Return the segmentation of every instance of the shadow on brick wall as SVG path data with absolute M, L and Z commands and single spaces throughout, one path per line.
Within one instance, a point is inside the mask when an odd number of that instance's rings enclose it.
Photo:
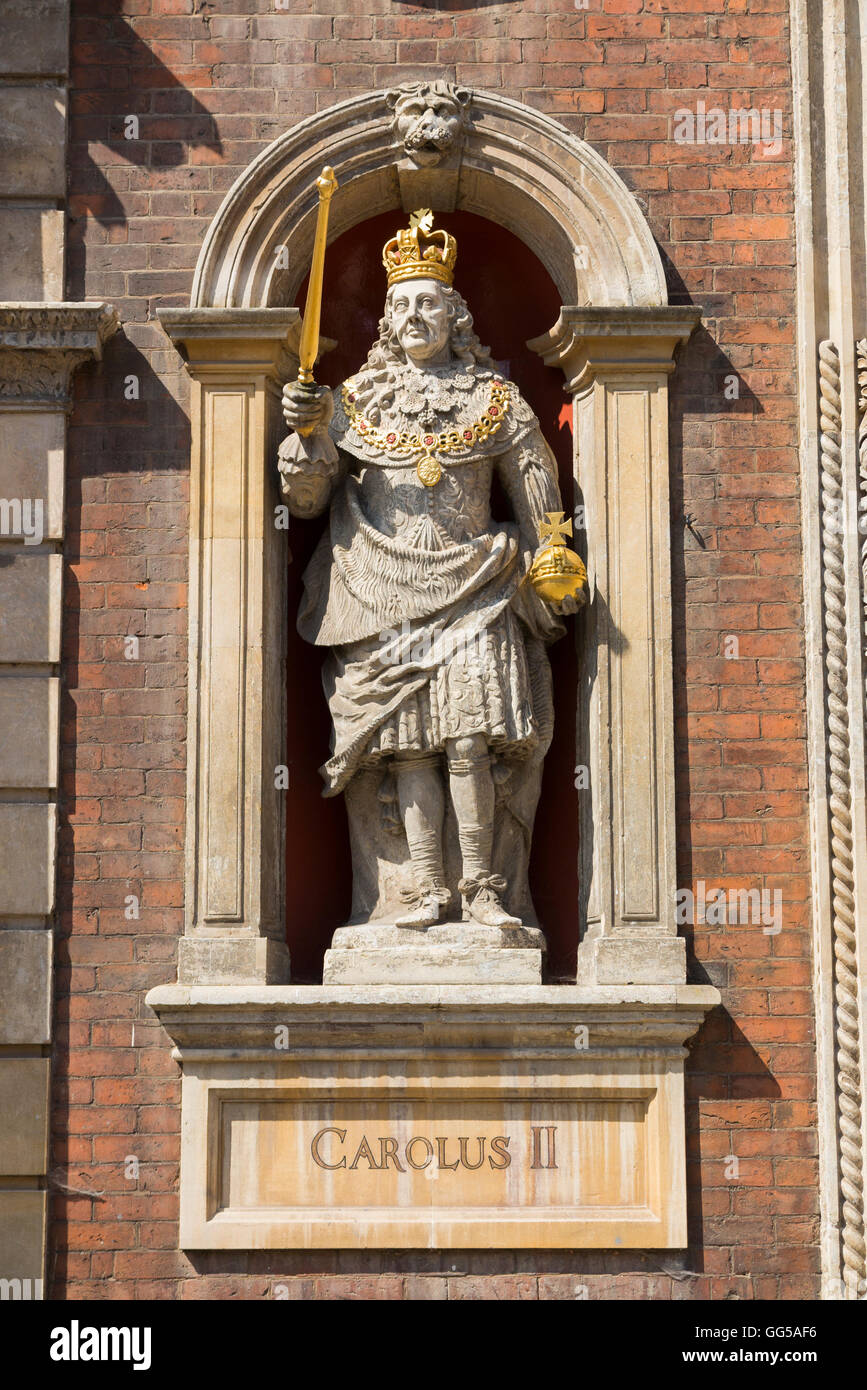
M 160 188 L 160 171 L 188 164 L 190 148 L 223 152 L 215 119 L 188 88 L 197 85 L 195 69 L 181 65 L 184 81 L 173 73 L 122 16 L 123 0 L 84 0 L 73 11 L 69 162 L 73 192 L 70 202 L 71 223 L 88 215 L 104 226 L 127 220 L 123 202 L 89 151 L 92 144 L 102 145 L 101 160 L 136 166 L 146 170 L 148 186 Z M 83 297 L 82 285 L 73 280 L 68 289 L 72 298 Z M 210 86 L 210 73 L 203 67 L 199 81 Z M 178 188 L 178 172 L 173 173 L 168 187 Z

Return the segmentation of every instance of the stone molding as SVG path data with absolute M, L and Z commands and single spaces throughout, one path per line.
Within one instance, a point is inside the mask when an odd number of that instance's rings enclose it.
M 203 986 L 173 984 L 154 987 L 145 998 L 172 1039 L 177 1060 L 192 1061 L 220 1055 L 227 1047 L 272 1058 L 274 1050 L 274 1025 L 291 1009 L 310 1032 L 296 1037 L 293 1046 L 316 1046 L 323 1042 L 322 1028 L 339 1023 L 341 1036 L 331 1046 L 358 1045 L 368 1036 L 370 1023 L 383 1024 L 382 1044 L 390 1027 L 420 1051 L 433 1045 L 512 1047 L 519 1030 L 535 1046 L 574 1047 L 574 1023 L 592 1024 L 593 1051 L 635 1044 L 671 1049 L 674 1056 L 685 1058 L 685 1044 L 700 1025 L 707 1011 L 721 1002 L 718 989 L 704 985 L 666 985 L 599 987 L 560 985 L 498 985 L 492 990 L 484 986 L 443 985 L 323 986 Z M 396 1010 L 383 1019 L 384 1009 Z
M 68 402 L 72 375 L 76 368 L 92 358 L 101 361 L 104 343 L 119 327 L 119 318 L 113 306 L 102 303 L 0 303 L 0 409 L 4 402 L 41 402 L 64 405 Z
M 563 302 L 602 305 L 660 305 L 668 298 L 662 260 L 638 203 L 618 175 L 591 146 L 575 137 L 548 115 L 498 94 L 475 90 L 464 135 L 456 193 L 451 192 L 452 173 L 443 170 L 443 197 L 436 197 L 435 169 L 426 170 L 433 209 L 456 207 L 499 222 L 520 237 L 541 260 L 559 288 Z M 291 303 L 308 269 L 316 217 L 316 178 L 326 162 L 334 168 L 340 187 L 331 207 L 330 239 L 375 214 L 401 206 L 397 165 L 405 154 L 392 126 L 392 113 L 384 90 L 350 98 L 298 123 L 261 152 L 229 190 L 208 231 L 198 261 L 191 298 L 194 307 Z M 275 246 L 292 244 L 288 271 L 275 269 Z
M 835 962 L 835 1027 L 837 1051 L 838 1111 L 842 1205 L 841 1239 L 844 1283 L 857 1289 L 865 1274 L 863 1146 L 861 1133 L 862 1093 L 852 802 L 852 778 L 848 680 L 847 605 L 843 535 L 843 473 L 840 354 L 831 342 L 824 340 L 819 347 L 820 454 L 823 566 L 823 604 L 825 624 L 826 713 L 828 732 L 828 804 L 830 815 L 832 902 L 832 926 Z
M 793 85 L 798 355 L 808 738 L 812 856 L 813 988 L 816 1019 L 823 1298 L 867 1298 L 863 1204 L 867 1126 L 863 1092 L 867 1053 L 863 992 L 867 963 L 867 744 L 865 686 L 863 536 L 857 527 L 864 510 L 864 433 L 858 410 L 859 344 L 867 326 L 867 290 L 863 230 L 865 132 L 862 118 L 867 88 L 856 10 L 844 0 L 790 0 Z

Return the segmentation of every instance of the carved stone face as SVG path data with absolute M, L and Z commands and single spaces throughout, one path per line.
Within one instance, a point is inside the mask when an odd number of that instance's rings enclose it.
M 407 154 L 419 166 L 432 166 L 440 162 L 459 140 L 465 125 L 466 111 L 470 98 L 469 91 L 444 82 L 407 84 L 387 94 L 387 101 L 394 113 L 392 124 Z
M 386 304 L 386 312 L 399 342 L 409 359 L 417 366 L 439 364 L 448 360 L 451 326 L 448 301 L 441 284 L 436 280 L 418 278 L 399 283 L 390 289 Z

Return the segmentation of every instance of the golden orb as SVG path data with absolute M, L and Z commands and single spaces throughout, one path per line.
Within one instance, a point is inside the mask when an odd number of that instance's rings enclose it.
M 587 601 L 587 572 L 581 558 L 564 544 L 553 544 L 537 555 L 527 575 L 537 593 L 548 602 L 558 602 L 570 595 L 582 605 Z

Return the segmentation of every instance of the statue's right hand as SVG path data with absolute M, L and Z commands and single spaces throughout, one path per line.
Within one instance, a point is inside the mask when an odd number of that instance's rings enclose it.
M 303 429 L 317 431 L 326 430 L 334 411 L 333 395 L 331 389 L 326 386 L 305 386 L 296 381 L 285 384 L 282 395 L 282 408 L 285 421 L 289 428 L 295 430 Z

